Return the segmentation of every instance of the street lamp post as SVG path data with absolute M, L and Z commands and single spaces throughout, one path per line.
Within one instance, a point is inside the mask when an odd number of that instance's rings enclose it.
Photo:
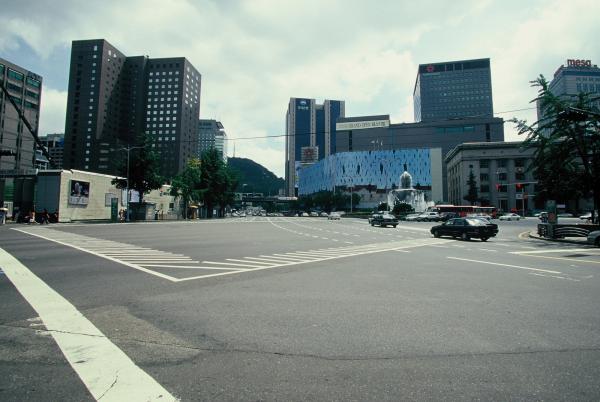
M 129 222 L 130 220 L 130 195 L 129 184 L 130 162 L 130 151 L 134 149 L 140 149 L 145 148 L 142 146 L 128 146 L 130 147 L 125 147 L 118 149 L 127 151 L 127 159 L 126 182 L 126 221 Z

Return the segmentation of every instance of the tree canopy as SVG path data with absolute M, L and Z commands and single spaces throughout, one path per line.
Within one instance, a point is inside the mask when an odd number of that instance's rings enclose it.
M 202 199 L 202 195 L 200 190 L 201 186 L 201 160 L 194 158 L 188 161 L 184 170 L 173 178 L 171 185 L 170 195 L 177 197 L 180 197 L 184 204 L 184 217 L 187 218 L 187 210 L 189 205 L 193 203 L 199 203 Z
M 473 171 L 470 171 L 469 177 L 467 181 L 468 191 L 467 195 L 462 198 L 467 201 L 472 205 L 474 205 L 477 200 L 478 202 L 479 198 L 478 193 L 477 184 Z
M 600 128 L 600 115 L 597 104 L 600 97 L 584 92 L 571 96 L 557 96 L 552 93 L 544 76 L 542 75 L 532 82 L 532 86 L 538 88 L 538 96 L 531 102 L 538 102 L 542 112 L 542 118 L 530 125 L 526 121 L 513 119 L 517 124 L 519 134 L 527 136 L 523 146 L 535 148 L 532 170 L 538 182 L 538 196 L 547 199 L 573 199 L 579 196 L 592 197 L 594 202 L 594 210 L 597 210 L 600 200 Z
M 203 153 L 201 157 L 199 195 L 207 209 L 207 217 L 212 217 L 214 208 L 218 206 L 221 211 L 229 204 L 232 204 L 234 200 L 234 189 L 236 188 L 238 181 L 236 174 L 225 164 L 220 153 L 215 149 L 209 149 Z
M 132 145 L 119 149 L 122 153 L 119 171 L 120 176 L 126 179 L 116 178 L 112 180 L 112 184 L 121 189 L 127 188 L 127 176 L 129 180 L 129 188 L 135 190 L 139 193 L 140 203 L 142 203 L 144 194 L 161 187 L 164 183 L 164 179 L 160 174 L 160 165 L 159 156 L 152 146 L 153 144 L 153 138 L 146 134 L 140 134 L 137 139 L 137 145 Z M 129 170 L 127 160 L 127 153 L 129 153 Z

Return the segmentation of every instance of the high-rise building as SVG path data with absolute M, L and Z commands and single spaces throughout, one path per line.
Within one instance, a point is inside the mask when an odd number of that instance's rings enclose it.
M 290 98 L 286 118 L 286 158 L 285 165 L 286 195 L 291 196 L 296 195 L 298 186 L 298 170 L 301 166 L 317 162 L 327 156 L 336 152 L 336 123 L 338 118 L 345 116 L 345 101 L 325 100 L 322 105 L 317 104 L 315 99 L 299 98 Z
M 197 120 L 199 116 L 201 75 L 185 57 L 152 59 L 147 56 L 127 57 L 104 39 L 76 41 L 72 43 L 65 136 L 64 168 L 85 170 L 117 175 L 124 151 L 119 148 L 138 145 L 137 138 L 141 133 L 151 136 L 154 147 L 160 157 L 162 176 L 171 177 L 183 169 L 188 159 L 196 155 L 197 143 Z
M 549 84 L 550 91 L 555 95 L 560 97 L 573 98 L 582 92 L 596 95 L 600 94 L 600 68 L 589 60 L 568 59 L 566 65 L 561 65 L 555 72 L 552 80 Z M 540 101 L 537 101 L 537 108 L 538 120 L 542 118 L 543 112 Z M 600 101 L 596 101 L 596 107 L 600 109 Z
M 6 97 L 5 91 L 0 91 L 0 171 L 14 171 L 34 168 L 35 158 L 35 141 L 33 136 L 24 124 L 17 111 Z M 39 124 L 40 104 L 42 89 L 42 77 L 8 61 L 0 58 L 0 80 L 37 134 Z
M 415 122 L 421 122 L 468 117 L 493 117 L 493 107 L 490 62 L 490 58 L 426 64 L 420 64 L 416 80 L 413 95 Z
M 44 135 L 39 137 L 42 144 L 46 149 L 53 163 L 53 168 L 58 169 L 62 169 L 63 165 L 64 147 L 64 133 L 55 133 Z
M 39 159 L 36 153 L 34 136 L 25 125 L 19 114 L 8 98 L 4 91 L 0 91 L 0 206 L 8 206 L 12 213 L 12 205 L 30 208 L 31 204 L 21 203 L 25 194 L 32 194 L 34 181 L 32 175 Z M 37 135 L 39 125 L 40 105 L 42 91 L 42 77 L 4 59 L 0 58 L 0 81 L 23 114 Z M 20 179 L 14 178 L 24 174 L 30 176 Z
M 198 145 L 197 156 L 199 159 L 204 151 L 214 148 L 218 150 L 222 156 L 223 160 L 227 162 L 227 136 L 222 123 L 216 120 L 204 119 L 200 119 L 198 123 Z

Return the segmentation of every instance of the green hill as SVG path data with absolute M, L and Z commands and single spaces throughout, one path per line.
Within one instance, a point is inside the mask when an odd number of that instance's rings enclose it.
M 228 157 L 228 166 L 236 171 L 239 176 L 239 183 L 236 192 L 247 192 L 262 193 L 265 195 L 277 195 L 280 189 L 284 189 L 284 179 L 278 177 L 273 173 L 261 165 L 249 159 L 233 157 Z

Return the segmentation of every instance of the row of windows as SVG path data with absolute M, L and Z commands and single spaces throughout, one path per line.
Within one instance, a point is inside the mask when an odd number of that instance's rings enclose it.
M 152 76 L 167 75 L 171 75 L 176 74 L 174 75 L 179 75 L 179 71 L 171 71 L 165 72 L 167 71 L 161 71 L 163 72 L 159 72 L 153 73 L 155 72 L 149 72 L 149 75 Z
M 472 126 L 459 126 L 457 127 L 436 127 L 435 131 L 436 131 L 437 134 L 453 134 L 467 132 L 474 132 L 476 127 Z
M 600 92 L 600 84 L 596 84 L 594 89 L 594 84 L 585 84 L 577 83 L 576 85 L 578 93 L 579 92 Z

